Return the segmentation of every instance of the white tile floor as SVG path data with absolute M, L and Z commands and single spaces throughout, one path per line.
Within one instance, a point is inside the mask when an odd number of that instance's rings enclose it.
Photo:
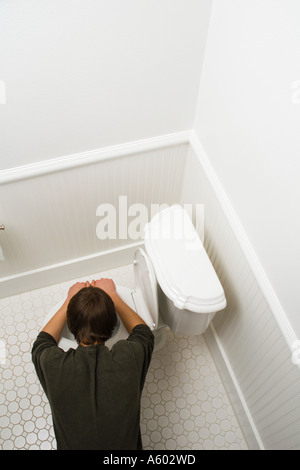
M 144 449 L 172 450 L 179 449 L 248 449 L 227 395 L 203 336 L 193 337 L 185 337 L 168 332 L 166 346 L 153 354 L 144 389 L 141 406 L 141 427 Z M 73 281 L 71 281 L 0 300 L 0 346 L 5 346 L 5 359 L 2 348 L 0 358 L 0 372 L 1 376 L 0 391 L 0 446 L 1 450 L 12 449 L 56 449 L 56 443 L 53 431 L 51 413 L 47 399 L 37 379 L 31 359 L 31 350 L 32 344 L 43 325 L 43 320 L 46 314 L 58 301 L 64 297 Z M 118 285 L 134 286 L 132 265 L 101 273 L 101 277 L 112 277 Z M 92 280 L 98 276 L 94 274 L 83 279 Z

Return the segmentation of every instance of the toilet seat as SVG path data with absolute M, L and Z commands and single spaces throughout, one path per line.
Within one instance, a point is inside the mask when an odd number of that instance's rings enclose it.
M 135 253 L 133 264 L 134 266 L 134 277 L 136 286 L 136 290 L 134 294 L 134 298 L 136 302 L 136 310 L 137 312 L 149 327 L 152 330 L 156 329 L 158 322 L 159 309 L 158 304 L 157 285 L 156 276 L 151 262 L 148 256 L 144 250 L 140 248 L 138 248 Z
M 145 251 L 140 248 L 136 250 L 134 258 L 134 276 L 136 289 L 129 288 L 124 286 L 116 285 L 116 291 L 123 301 L 142 318 L 152 331 L 157 328 L 159 311 L 158 307 L 157 288 L 156 277 L 150 260 Z M 69 330 L 66 324 L 63 330 L 58 346 L 67 352 L 70 348 L 76 349 L 78 345 L 73 335 Z M 120 318 L 119 327 L 112 338 L 104 343 L 109 349 L 117 342 L 128 337 L 128 332 Z M 62 305 L 65 299 L 63 297 L 51 310 L 45 318 L 43 326 L 49 321 Z
M 136 289 L 131 289 L 127 287 L 118 285 L 116 287 L 117 292 L 124 302 L 132 308 L 142 318 L 152 331 L 157 328 L 159 311 L 158 304 L 157 285 L 155 273 L 151 262 L 148 256 L 144 250 L 139 247 L 135 252 L 133 264 L 134 270 L 134 277 Z M 111 348 L 116 342 L 122 339 L 126 339 L 129 335 L 121 320 L 120 321 L 120 327 L 117 333 L 105 343 L 107 347 Z

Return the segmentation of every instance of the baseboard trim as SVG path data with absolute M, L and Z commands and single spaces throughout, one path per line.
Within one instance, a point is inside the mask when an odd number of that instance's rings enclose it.
M 262 442 L 242 393 L 224 349 L 216 331 L 212 323 L 211 324 L 204 334 L 204 336 L 219 373 L 228 396 L 234 410 L 245 439 L 250 450 L 265 450 Z
M 84 276 L 105 271 L 132 263 L 135 250 L 139 247 L 143 246 L 143 242 L 137 242 L 135 243 L 86 256 L 79 258 L 66 261 L 52 265 L 10 276 L 0 279 L 0 298 L 7 297 L 66 281 L 74 279 L 79 279 Z

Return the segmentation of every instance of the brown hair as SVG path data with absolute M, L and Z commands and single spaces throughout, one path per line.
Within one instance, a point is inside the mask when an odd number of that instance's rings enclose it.
M 97 342 L 105 342 L 110 338 L 117 323 L 117 316 L 113 301 L 107 293 L 101 289 L 96 287 L 91 286 L 83 288 L 72 297 L 67 308 L 67 324 L 69 329 L 74 335 L 77 342 L 87 345 L 91 345 Z

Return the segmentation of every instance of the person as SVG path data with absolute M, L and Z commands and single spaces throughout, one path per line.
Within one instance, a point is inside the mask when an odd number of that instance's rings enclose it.
M 70 287 L 67 297 L 62 306 L 37 336 L 32 348 L 32 359 L 37 375 L 49 401 L 51 409 L 54 429 L 58 450 L 142 450 L 140 427 L 140 407 L 141 395 L 154 346 L 154 337 L 150 329 L 135 311 L 130 308 L 117 294 L 114 282 L 110 279 L 102 279 L 90 282 L 78 282 Z M 128 338 L 115 343 L 110 350 L 105 344 L 114 330 L 117 320 L 116 311 L 129 334 Z M 66 321 L 78 344 L 76 349 L 70 349 L 66 352 L 57 346 Z

